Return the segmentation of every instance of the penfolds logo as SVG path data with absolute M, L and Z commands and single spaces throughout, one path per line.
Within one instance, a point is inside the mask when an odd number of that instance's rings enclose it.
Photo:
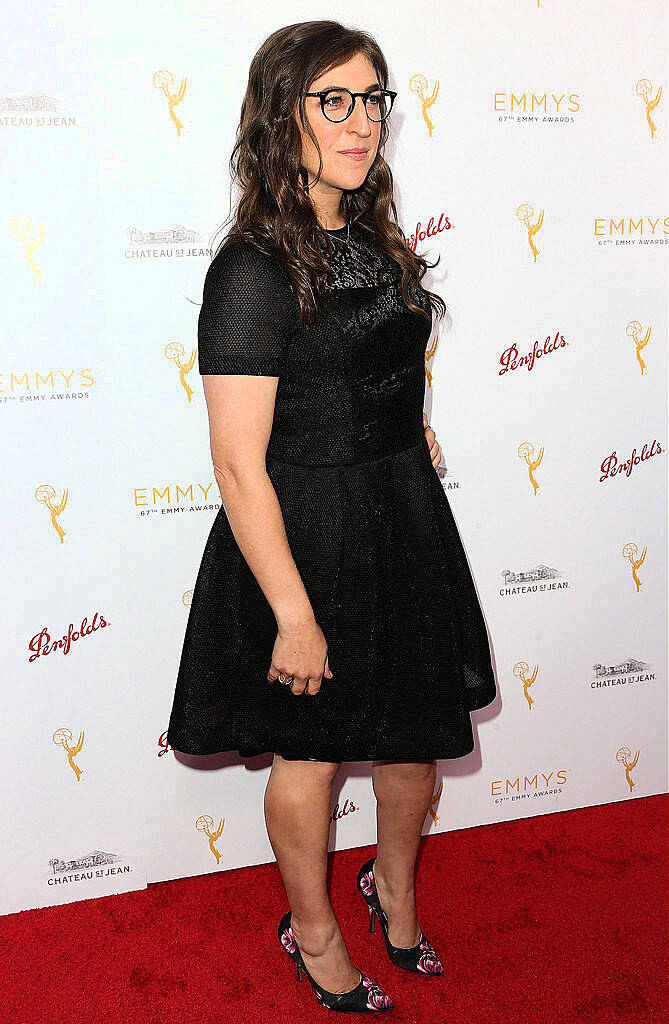
M 539 359 L 564 347 L 568 344 L 558 330 L 553 338 L 549 335 L 541 345 L 536 339 L 531 351 L 521 356 L 515 342 L 501 354 L 499 376 L 503 375 L 509 371 L 526 367 L 528 371 L 532 370 Z
M 636 447 L 625 462 L 619 462 L 616 450 L 607 456 L 601 464 L 601 475 L 598 482 L 623 474 L 629 478 L 633 469 L 641 462 L 646 461 L 652 457 L 665 451 L 657 440 L 653 441 L 648 449 L 648 443 L 644 443 L 641 453 L 637 453 Z
M 353 813 L 359 809 L 353 802 L 346 798 L 344 802 L 343 808 L 340 809 L 340 804 L 336 802 L 330 816 L 330 821 L 332 822 L 336 821 L 349 814 Z
M 171 746 L 167 740 L 167 730 L 164 730 L 160 735 L 158 739 L 158 757 L 160 757 L 167 753 L 174 748 Z
M 29 641 L 29 650 L 33 652 L 29 658 L 30 663 L 43 655 L 47 655 L 57 650 L 61 650 L 63 654 L 68 654 L 72 643 L 86 636 L 90 635 L 99 629 L 107 627 L 110 623 L 103 618 L 100 614 L 96 611 L 89 625 L 86 615 L 82 620 L 79 629 L 75 630 L 73 624 L 69 624 L 67 633 L 60 638 L 51 640 L 51 636 L 46 626 Z
M 414 231 L 407 239 L 410 248 L 415 251 L 418 244 L 443 232 L 452 229 L 453 226 L 448 217 L 442 214 L 435 226 L 434 217 L 431 217 L 426 228 L 423 228 L 421 222 L 418 222 Z

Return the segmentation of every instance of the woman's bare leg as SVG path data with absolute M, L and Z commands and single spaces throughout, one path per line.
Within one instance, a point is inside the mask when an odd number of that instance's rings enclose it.
M 351 962 L 327 893 L 327 863 L 332 783 L 339 767 L 338 763 L 311 761 L 288 761 L 275 754 L 264 797 L 265 820 L 269 837 L 283 880 L 291 910 L 291 927 L 307 968 L 317 982 L 329 992 L 346 992 L 356 987 L 361 975 Z
M 420 940 L 420 927 L 417 917 L 414 884 L 415 863 L 423 824 L 432 799 L 436 775 L 436 760 L 411 762 L 393 761 L 374 761 L 372 769 L 372 781 L 377 803 L 377 851 L 374 873 L 380 902 L 387 915 L 389 941 L 395 946 L 409 948 Z

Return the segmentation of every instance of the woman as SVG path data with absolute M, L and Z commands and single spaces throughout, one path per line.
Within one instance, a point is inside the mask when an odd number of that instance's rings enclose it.
M 355 884 L 367 904 L 371 931 L 377 915 L 391 961 L 415 973 L 442 975 L 443 967 L 418 923 L 414 892 L 415 855 L 435 783 L 436 759 L 460 757 L 474 749 L 470 712 L 493 701 L 495 686 L 485 625 L 458 531 L 436 471 L 441 452 L 422 412 L 425 384 L 424 359 L 435 305 L 443 316 L 444 301 L 419 286 L 428 264 L 409 249 L 396 218 L 391 170 L 382 157 L 393 100 L 385 58 L 371 36 L 325 20 L 291 25 L 270 35 L 252 61 L 230 170 L 241 191 L 233 227 L 208 268 L 198 326 L 199 362 L 208 409 L 212 460 L 223 503 L 208 538 L 194 589 L 167 739 L 178 750 L 201 754 L 237 749 L 242 758 L 267 751 L 275 753 L 264 799 L 266 825 L 291 907 L 279 924 L 279 939 L 323 1004 L 342 1011 L 391 1009 L 391 997 L 352 964 L 329 900 L 326 883 L 331 784 L 342 761 L 370 760 L 377 806 L 378 856 L 362 865 Z

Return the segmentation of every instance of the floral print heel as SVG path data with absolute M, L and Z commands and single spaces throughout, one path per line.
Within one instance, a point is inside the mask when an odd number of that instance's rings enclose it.
M 297 980 L 302 981 L 302 974 L 306 975 L 312 986 L 316 997 L 321 1004 L 333 1010 L 350 1012 L 382 1011 L 392 1009 L 394 1004 L 388 995 L 369 978 L 362 973 L 358 985 L 348 992 L 340 993 L 331 993 L 321 987 L 309 973 L 304 962 L 290 925 L 292 911 L 286 911 L 279 924 L 278 935 L 282 946 L 296 963 Z
M 387 917 L 380 904 L 373 872 L 374 858 L 370 858 L 359 870 L 356 882 L 357 888 L 366 901 L 369 911 L 369 931 L 374 932 L 374 914 L 378 917 L 382 927 L 387 953 L 391 961 L 398 966 L 407 970 L 428 975 L 444 975 L 444 968 L 430 942 L 421 929 L 420 940 L 415 946 L 407 948 L 393 946 L 388 940 L 388 922 Z

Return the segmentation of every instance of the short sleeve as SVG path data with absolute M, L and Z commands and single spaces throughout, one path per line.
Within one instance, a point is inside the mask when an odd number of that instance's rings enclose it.
M 278 261 L 260 251 L 243 238 L 233 238 L 222 247 L 212 261 L 206 273 L 203 290 L 203 300 L 198 319 L 198 362 L 200 374 L 246 374 L 280 376 L 285 368 L 290 337 L 295 323 L 298 304 L 287 273 Z

